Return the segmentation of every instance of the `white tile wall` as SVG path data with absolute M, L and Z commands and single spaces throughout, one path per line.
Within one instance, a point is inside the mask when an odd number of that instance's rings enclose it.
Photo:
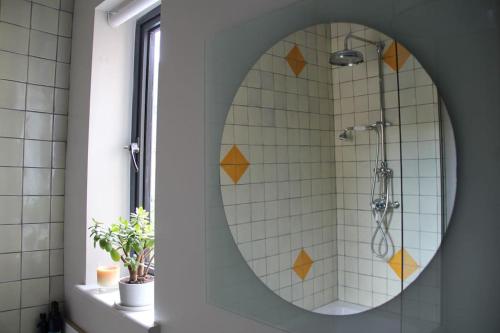
M 420 266 L 416 273 L 405 281 L 405 286 L 414 279 L 428 262 L 439 245 L 441 236 L 439 154 L 439 122 L 437 110 L 437 93 L 431 79 L 411 55 L 397 74 L 384 63 L 386 117 L 394 126 L 386 129 L 388 165 L 394 170 L 394 199 L 402 202 L 402 208 L 394 213 L 391 219 L 390 231 L 397 252 L 402 245 Z M 385 261 L 373 256 L 370 246 L 374 226 L 369 209 L 370 178 L 374 163 L 376 140 L 374 133 L 357 132 L 352 140 L 344 141 L 335 140 L 337 197 L 337 228 L 339 263 L 339 299 L 368 306 L 375 306 L 385 302 L 400 291 L 400 281 Z M 353 47 L 365 53 L 366 62 L 353 67 L 332 67 L 336 138 L 346 126 L 371 124 L 377 120 L 379 103 L 378 72 L 375 48 L 353 40 Z M 342 49 L 345 35 L 350 31 L 361 37 L 384 41 L 387 49 L 393 40 L 376 31 L 359 25 L 338 23 L 332 25 L 332 50 Z M 398 89 L 396 74 L 399 80 L 400 118 L 398 107 Z M 399 135 L 399 124 L 401 124 L 401 139 Z M 403 195 L 401 199 L 401 180 Z M 402 155 L 400 159 L 400 144 Z
M 3 332 L 33 332 L 40 312 L 46 312 L 49 301 L 54 300 L 63 301 L 63 275 L 64 178 L 68 101 L 68 84 L 71 43 L 73 0 L 0 0 L 0 152 L 0 252 L 0 312 L 0 326 Z
M 335 191 L 332 138 L 333 132 L 333 107 L 331 81 L 327 60 L 329 51 L 329 25 L 318 25 L 291 35 L 278 43 L 265 53 L 250 71 L 236 94 L 227 118 L 222 140 L 221 161 L 234 143 L 250 162 L 249 168 L 236 186 L 221 168 L 221 187 L 228 223 L 241 252 L 255 272 L 268 287 L 284 298 L 305 309 L 312 309 L 331 302 L 337 298 L 337 274 L 335 222 Z M 315 262 L 303 282 L 292 270 L 293 263 L 303 247 Z M 284 58 L 296 43 L 307 61 L 303 71 L 296 77 Z

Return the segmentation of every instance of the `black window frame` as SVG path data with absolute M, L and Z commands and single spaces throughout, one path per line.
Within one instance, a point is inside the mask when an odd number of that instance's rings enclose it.
M 151 139 L 151 117 L 152 95 L 149 93 L 152 88 L 152 73 L 154 69 L 152 64 L 153 56 L 151 40 L 152 34 L 160 28 L 160 7 L 156 7 L 137 21 L 135 37 L 134 70 L 134 83 L 133 104 L 132 121 L 131 142 L 138 142 L 139 149 L 139 153 L 135 154 L 138 170 L 131 159 L 130 168 L 130 211 L 134 211 L 136 207 L 143 207 L 149 211 L 150 193 L 151 165 L 150 166 L 151 149 L 150 145 Z

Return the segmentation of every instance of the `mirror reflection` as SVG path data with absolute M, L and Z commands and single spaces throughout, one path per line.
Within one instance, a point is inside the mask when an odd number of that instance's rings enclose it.
M 302 308 L 320 313 L 337 315 L 358 313 L 385 303 L 414 281 L 436 253 L 444 233 L 454 200 L 456 164 L 453 135 L 445 107 L 431 78 L 409 51 L 393 39 L 368 27 L 346 23 L 316 25 L 288 36 L 265 52 L 249 71 L 236 94 L 228 114 L 222 136 L 220 155 L 220 185 L 227 221 L 234 239 L 244 259 L 264 284 L 282 298 Z

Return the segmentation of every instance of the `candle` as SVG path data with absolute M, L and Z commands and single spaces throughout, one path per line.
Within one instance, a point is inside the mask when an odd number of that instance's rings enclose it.
M 118 284 L 119 276 L 119 267 L 115 266 L 101 266 L 97 268 L 97 282 L 99 286 L 104 287 L 114 287 Z

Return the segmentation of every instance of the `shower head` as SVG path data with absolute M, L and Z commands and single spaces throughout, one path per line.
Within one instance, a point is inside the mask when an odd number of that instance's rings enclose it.
M 339 51 L 335 52 L 330 55 L 329 61 L 331 65 L 344 66 L 351 66 L 356 65 L 363 62 L 364 58 L 363 54 L 359 51 L 346 49 Z
M 354 39 L 361 41 L 365 43 L 373 45 L 377 48 L 377 52 L 380 58 L 382 52 L 384 48 L 384 43 L 370 40 L 357 36 L 349 32 L 344 39 L 344 49 L 333 53 L 330 55 L 329 62 L 331 65 L 344 66 L 351 66 L 359 64 L 364 61 L 364 57 L 362 52 L 353 49 L 349 47 L 349 40 Z

